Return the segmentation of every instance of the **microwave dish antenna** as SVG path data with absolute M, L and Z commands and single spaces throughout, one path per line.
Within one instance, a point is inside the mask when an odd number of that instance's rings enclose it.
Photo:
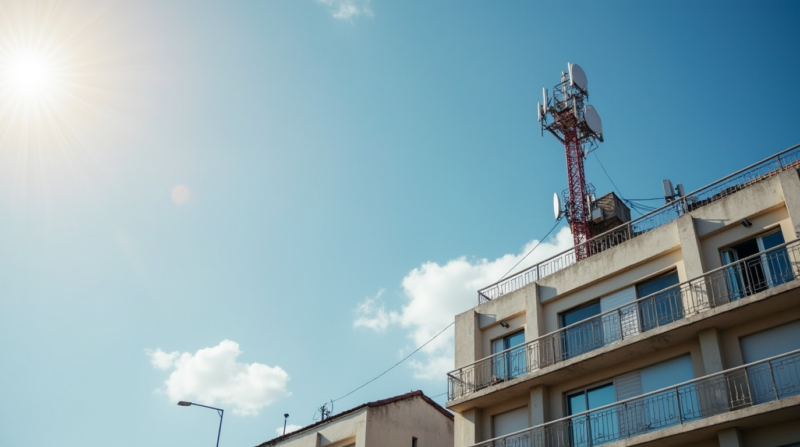
M 588 127 L 593 133 L 597 135 L 599 140 L 602 142 L 603 140 L 602 136 L 603 132 L 602 125 L 602 121 L 598 113 L 595 108 L 591 105 L 586 105 L 584 112 L 584 119 Z
M 553 199 L 554 215 L 555 220 L 558 220 L 561 216 L 562 214 L 561 201 L 558 194 L 554 193 Z
M 570 87 L 576 87 L 586 94 L 588 95 L 588 79 L 585 73 L 581 67 L 577 64 L 568 63 L 568 67 L 570 82 Z

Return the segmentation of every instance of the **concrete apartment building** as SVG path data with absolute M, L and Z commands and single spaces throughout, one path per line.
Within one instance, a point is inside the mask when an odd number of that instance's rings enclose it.
M 453 415 L 418 390 L 398 396 L 364 404 L 329 417 L 319 422 L 263 443 L 256 447 L 445 447 L 453 447 Z
M 800 144 L 673 201 L 651 213 L 628 222 L 614 199 L 601 219 L 621 219 L 619 225 L 570 250 L 479 291 L 478 306 L 455 317 L 455 370 L 448 374 L 448 408 L 455 413 L 455 446 L 554 447 L 606 445 L 615 446 L 752 447 L 800 446 L 800 199 Z

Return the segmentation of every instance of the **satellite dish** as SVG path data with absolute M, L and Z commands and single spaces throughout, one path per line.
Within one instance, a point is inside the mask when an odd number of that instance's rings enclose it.
M 561 215 L 561 202 L 559 197 L 557 193 L 554 193 L 553 200 L 554 211 L 555 219 L 558 220 Z
M 592 132 L 599 136 L 601 136 L 603 132 L 601 119 L 598 113 L 594 107 L 590 105 L 587 105 L 584 110 L 584 119 L 587 125 Z
M 570 86 L 576 86 L 584 92 L 588 92 L 588 80 L 584 71 L 579 65 L 575 64 L 568 63 L 569 74 L 570 80 Z

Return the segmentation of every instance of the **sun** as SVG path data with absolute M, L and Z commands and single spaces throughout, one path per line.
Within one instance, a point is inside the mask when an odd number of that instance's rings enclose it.
M 53 57 L 40 50 L 30 49 L 20 49 L 6 56 L 0 75 L 3 87 L 9 95 L 20 101 L 46 101 L 54 95 L 60 80 L 58 67 Z
M 0 196 L 6 191 L 24 198 L 36 190 L 46 200 L 53 191 L 64 192 L 83 188 L 89 175 L 99 175 L 119 161 L 114 158 L 120 149 L 110 142 L 135 133 L 135 120 L 129 118 L 139 116 L 143 95 L 136 95 L 142 65 L 131 45 L 134 28 L 127 23 L 124 6 L 117 2 L 57 0 L 0 0 Z

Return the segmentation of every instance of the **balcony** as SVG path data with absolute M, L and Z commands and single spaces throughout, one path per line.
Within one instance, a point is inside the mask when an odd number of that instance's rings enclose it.
M 591 256 L 612 248 L 675 220 L 686 213 L 721 199 L 758 182 L 771 177 L 784 170 L 800 167 L 800 145 L 796 145 L 775 155 L 749 166 L 713 183 L 701 188 L 638 218 L 592 238 L 578 246 L 565 251 L 478 291 L 479 304 L 486 302 L 512 292 L 576 263 L 576 250 Z
M 522 377 L 532 378 L 543 368 L 559 365 L 573 359 L 579 361 L 594 357 L 606 351 L 599 349 L 637 337 L 641 340 L 657 328 L 671 329 L 690 318 L 703 319 L 705 313 L 724 305 L 775 288 L 800 277 L 800 240 L 794 240 L 711 271 L 701 276 L 665 289 L 519 345 L 482 359 L 448 373 L 448 401 L 462 398 L 485 388 Z
M 800 349 L 791 352 L 700 378 L 551 422 L 477 444 L 472 447 L 589 447 L 646 435 L 652 440 L 700 429 L 736 419 L 740 421 L 751 417 L 754 426 L 765 421 L 776 422 L 775 412 L 787 406 L 796 406 L 800 400 Z M 794 413 L 783 416 L 795 417 Z

